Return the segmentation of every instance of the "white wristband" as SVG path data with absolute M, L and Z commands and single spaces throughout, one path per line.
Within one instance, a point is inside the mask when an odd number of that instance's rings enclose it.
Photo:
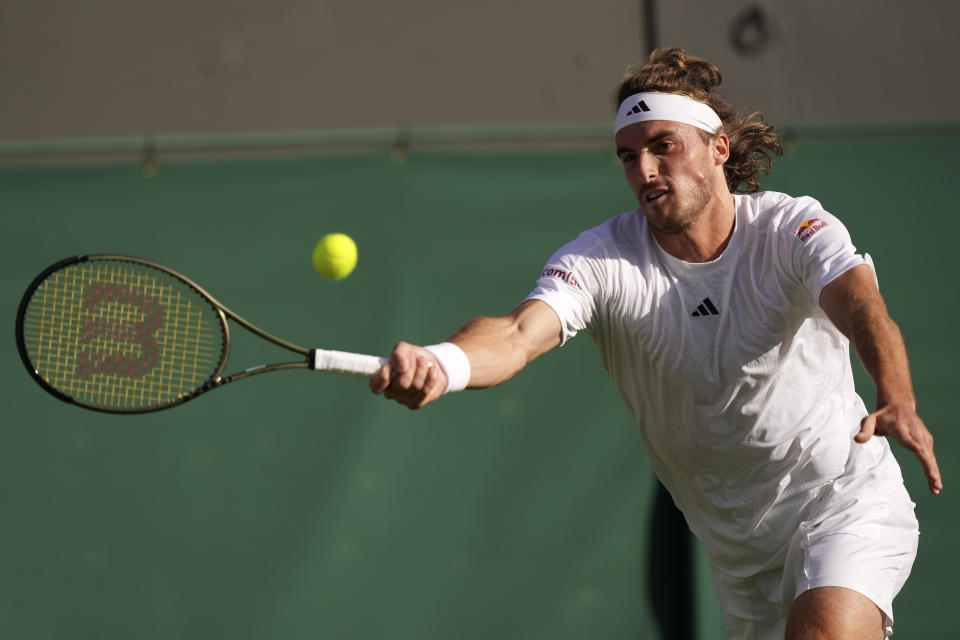
M 447 385 L 444 394 L 465 389 L 469 382 L 471 374 L 471 366 L 468 358 L 464 351 L 455 344 L 447 342 L 424 347 L 435 356 L 443 369 L 447 379 Z

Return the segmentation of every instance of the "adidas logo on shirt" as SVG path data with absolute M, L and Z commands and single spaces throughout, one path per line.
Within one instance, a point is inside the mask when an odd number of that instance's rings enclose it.
M 692 314 L 693 317 L 698 317 L 716 315 L 720 315 L 720 313 L 709 298 L 705 298 L 702 302 Z

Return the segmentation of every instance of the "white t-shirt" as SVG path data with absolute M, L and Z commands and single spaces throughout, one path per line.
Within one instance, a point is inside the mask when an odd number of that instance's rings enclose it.
M 823 287 L 850 267 L 869 262 L 869 257 L 858 255 L 843 224 L 810 198 L 766 192 L 735 196 L 737 224 L 723 255 L 708 263 L 687 263 L 666 253 L 655 240 L 640 209 L 620 215 L 584 233 L 553 255 L 529 297 L 549 303 L 562 321 L 564 341 L 584 330 L 595 340 L 602 363 L 635 419 L 654 469 L 686 517 L 715 567 L 735 575 L 749 575 L 771 564 L 804 518 L 813 491 L 843 474 L 859 422 L 867 412 L 854 387 L 848 343 L 817 304 Z M 887 445 L 884 439 L 874 438 L 865 446 L 876 459 Z

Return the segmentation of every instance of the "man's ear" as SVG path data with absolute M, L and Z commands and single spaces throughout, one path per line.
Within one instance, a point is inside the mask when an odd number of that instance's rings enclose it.
M 712 142 L 712 147 L 718 164 L 722 165 L 730 158 L 730 144 L 729 137 L 724 133 L 719 133 L 714 138 Z

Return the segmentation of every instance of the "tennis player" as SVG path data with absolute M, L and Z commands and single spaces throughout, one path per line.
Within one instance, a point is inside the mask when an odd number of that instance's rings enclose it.
M 551 256 L 530 296 L 506 316 L 471 320 L 446 342 L 424 348 L 400 342 L 370 384 L 373 391 L 417 409 L 452 391 L 501 384 L 539 356 L 584 331 L 595 341 L 603 364 L 637 423 L 651 463 L 706 551 L 730 638 L 786 638 L 880 639 L 892 633 L 893 600 L 910 573 L 917 549 L 918 522 L 888 442 L 887 435 L 917 455 L 934 495 L 943 489 L 931 435 L 918 414 L 902 335 L 885 308 L 870 257 L 857 252 L 844 225 L 812 198 L 758 191 L 758 171 L 768 171 L 779 146 L 774 130 L 756 113 L 740 120 L 717 92 L 721 77 L 716 66 L 675 49 L 654 52 L 646 65 L 627 74 L 619 88 L 615 146 L 640 207 L 585 232 Z M 851 342 L 877 389 L 877 409 L 870 413 L 855 391 L 849 354 Z

